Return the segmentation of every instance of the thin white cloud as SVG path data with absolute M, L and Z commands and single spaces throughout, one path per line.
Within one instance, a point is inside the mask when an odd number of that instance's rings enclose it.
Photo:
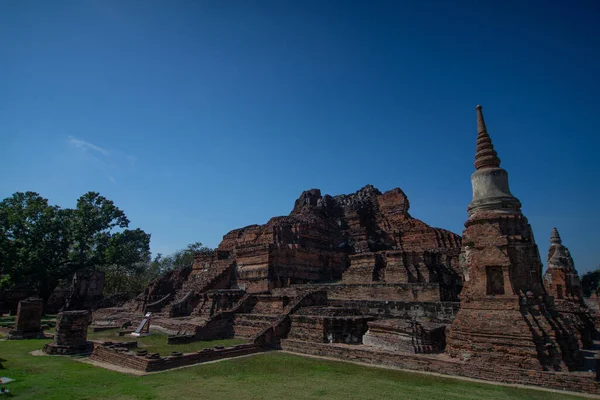
M 106 156 L 109 156 L 110 152 L 107 150 L 101 147 L 95 145 L 86 141 L 69 136 L 69 143 L 72 145 L 85 151 L 89 150 L 93 150 L 102 154 Z
M 126 154 L 121 152 L 107 149 L 81 139 L 76 138 L 72 136 L 68 136 L 68 142 L 70 146 L 77 149 L 84 155 L 87 160 L 101 170 L 108 180 L 114 184 L 118 183 L 115 177 L 123 167 L 128 168 L 134 167 L 137 160 L 135 156 Z

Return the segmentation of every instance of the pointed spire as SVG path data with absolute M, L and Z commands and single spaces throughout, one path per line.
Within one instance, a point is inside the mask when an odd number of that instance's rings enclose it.
M 498 168 L 500 165 L 500 161 L 494 148 L 486 127 L 482 112 L 482 105 L 476 105 L 477 115 L 478 133 L 475 160 L 474 164 L 477 170 L 488 168 Z
M 556 227 L 554 227 L 551 234 L 550 243 L 553 244 L 562 244 L 562 241 L 560 236 Z

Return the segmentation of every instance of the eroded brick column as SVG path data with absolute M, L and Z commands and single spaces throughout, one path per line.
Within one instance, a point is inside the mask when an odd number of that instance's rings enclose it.
M 55 336 L 53 342 L 44 346 L 44 352 L 51 354 L 67 354 L 84 353 L 92 350 L 90 347 L 91 343 L 87 341 L 87 329 L 91 321 L 91 314 L 87 311 L 66 311 L 59 313 L 57 320 Z
M 8 334 L 8 339 L 20 339 L 43 338 L 44 336 L 41 326 L 41 319 L 43 308 L 43 300 L 39 298 L 30 298 L 22 300 L 18 303 L 17 314 L 14 327 Z

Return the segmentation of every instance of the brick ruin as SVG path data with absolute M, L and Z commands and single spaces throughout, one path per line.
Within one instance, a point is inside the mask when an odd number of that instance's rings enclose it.
M 169 334 L 168 343 L 233 337 L 248 341 L 242 352 L 276 348 L 297 352 L 512 383 L 536 384 L 559 389 L 582 390 L 600 395 L 600 388 L 589 372 L 569 373 L 582 365 L 581 349 L 595 329 L 583 323 L 582 312 L 563 306 L 555 293 L 544 287 L 540 257 L 530 225 L 521 211 L 521 203 L 509 190 L 507 172 L 502 168 L 484 123 L 481 107 L 477 107 L 478 131 L 472 199 L 463 236 L 428 225 L 410 215 L 408 198 L 399 187 L 383 193 L 369 184 L 351 195 L 325 196 L 317 188 L 302 192 L 289 215 L 273 218 L 263 225 L 253 225 L 228 232 L 212 254 L 196 254 L 192 268 L 172 271 L 152 282 L 146 290 L 124 307 L 97 310 L 94 314 L 94 325 L 115 328 L 127 322 L 139 323 L 145 311 L 153 311 L 153 328 Z M 137 357 L 138 368 L 170 368 L 169 359 L 155 354 L 152 366 L 131 352 L 127 358 L 109 344 L 94 354 L 122 364 Z M 183 356 L 191 362 L 203 357 L 191 354 Z M 559 278 L 551 278 L 555 289 Z
M 29 298 L 19 301 L 15 323 L 13 329 L 8 334 L 8 339 L 27 339 L 44 338 L 44 334 L 41 325 L 41 320 L 43 309 L 43 300 L 39 298 Z
M 521 368 L 559 371 L 580 367 L 583 360 L 574 337 L 573 328 L 561 314 L 557 313 L 552 298 L 546 294 L 542 281 L 542 266 L 531 228 L 521 210 L 521 202 L 510 193 L 507 171 L 500 167 L 500 161 L 489 137 L 480 106 L 477 106 L 478 133 L 475 163 L 476 170 L 471 177 L 473 189 L 473 198 L 468 208 L 469 217 L 463 230 L 464 260 L 462 267 L 464 274 L 464 286 L 460 296 L 460 309 L 448 335 L 446 351 L 450 355 L 473 363 L 514 366 Z
M 461 237 L 449 231 L 431 227 L 410 215 L 408 198 L 400 188 L 383 193 L 369 185 L 350 195 L 324 196 L 316 189 L 303 192 L 288 216 L 273 218 L 263 225 L 254 225 L 230 231 L 212 254 L 196 254 L 192 268 L 172 271 L 152 282 L 146 290 L 124 308 L 97 310 L 94 314 L 94 326 L 118 327 L 129 320 L 138 323 L 143 312 L 153 311 L 153 328 L 172 335 L 169 340 L 178 343 L 196 339 L 235 337 L 270 347 L 280 347 L 280 339 L 288 336 L 316 340 L 320 343 L 360 344 L 369 327 L 368 323 L 380 319 L 400 318 L 438 323 L 443 331 L 452 320 L 459 307 L 458 298 L 462 285 L 459 264 Z
M 94 309 L 99 301 L 103 298 L 103 293 L 105 278 L 105 273 L 101 271 L 95 270 L 84 269 L 75 272 L 72 281 L 69 293 L 66 298 L 64 310 L 79 310 Z
M 92 346 L 91 342 L 87 342 L 87 330 L 91 320 L 91 316 L 90 311 L 82 310 L 76 311 L 64 311 L 58 314 L 55 334 L 53 342 L 45 345 L 43 351 L 49 354 L 70 354 L 87 353 L 91 352 Z
M 569 251 L 567 247 L 563 246 L 562 241 L 557 229 L 553 228 L 550 240 L 551 243 L 548 254 L 548 268 L 543 278 L 545 287 L 549 295 L 553 296 L 556 309 L 569 319 L 570 323 L 577 329 L 580 345 L 585 348 L 591 348 L 593 345 L 594 319 L 583 298 L 580 279 Z

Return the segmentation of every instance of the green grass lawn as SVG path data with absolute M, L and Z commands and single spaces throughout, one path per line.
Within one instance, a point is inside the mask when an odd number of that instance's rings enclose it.
M 17 399 L 109 399 L 113 400 L 136 399 L 275 399 L 378 399 L 489 399 L 535 399 L 546 400 L 579 398 L 556 393 L 491 385 L 425 375 L 308 358 L 277 352 L 273 352 L 143 376 L 133 376 L 107 370 L 79 362 L 70 357 L 58 356 L 30 356 L 29 351 L 40 349 L 48 340 L 0 341 L 0 358 L 7 359 L 0 374 L 17 380 L 7 386 Z
M 7 325 L 8 325 L 12 327 L 16 319 L 15 315 L 10 316 L 8 315 L 0 315 L 0 326 Z M 55 324 L 57 315 L 55 314 L 44 314 L 41 318 L 41 323 L 42 325 L 47 324 L 53 325 Z
M 184 344 L 171 345 L 167 344 L 167 334 L 153 332 L 150 336 L 136 338 L 129 336 L 117 336 L 117 329 L 98 332 L 88 332 L 88 340 L 103 340 L 116 342 L 119 341 L 137 341 L 139 348 L 147 350 L 151 353 L 159 353 L 164 356 L 168 356 L 174 351 L 185 353 L 198 351 L 206 348 L 210 348 L 219 345 L 227 347 L 245 343 L 248 341 L 236 339 L 230 339 L 207 341 L 201 341 Z

